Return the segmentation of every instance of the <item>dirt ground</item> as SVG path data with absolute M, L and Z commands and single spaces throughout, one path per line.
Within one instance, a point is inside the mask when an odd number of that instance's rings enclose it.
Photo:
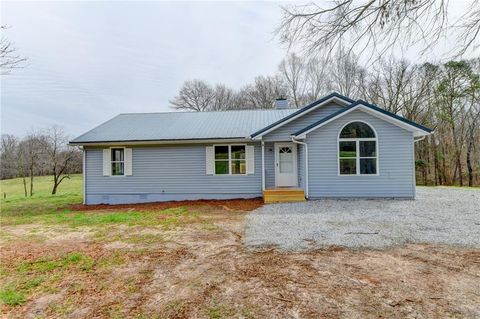
M 8 318 L 64 317 L 71 318 L 334 318 L 480 318 L 480 251 L 436 245 L 413 245 L 387 250 L 351 250 L 338 247 L 306 252 L 283 252 L 273 247 L 251 250 L 243 244 L 245 213 L 259 205 L 254 201 L 249 203 L 204 203 L 192 206 L 196 213 L 195 218 L 171 227 L 118 224 L 100 227 L 96 226 L 69 227 L 62 224 L 42 224 L 10 225 L 2 227 L 1 260 L 3 285 L 15 283 L 21 286 L 32 285 L 24 303 L 17 305 L 2 305 L 1 312 Z M 108 207 L 97 207 L 88 214 L 104 214 Z M 163 218 L 159 206 L 147 209 L 158 209 L 159 218 Z M 131 207 L 114 208 L 128 211 Z M 35 286 L 32 282 L 41 282 Z

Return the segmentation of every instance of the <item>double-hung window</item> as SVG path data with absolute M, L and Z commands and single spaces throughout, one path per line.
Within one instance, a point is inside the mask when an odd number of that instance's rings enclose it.
M 215 145 L 214 148 L 215 170 L 215 175 L 246 175 L 246 145 Z
M 339 135 L 339 143 L 338 147 L 339 151 L 339 175 L 376 175 L 378 170 L 377 137 L 372 127 L 366 123 L 357 121 L 358 122 L 352 122 L 343 127 Z
M 125 175 L 125 163 L 124 148 L 111 148 L 111 175 L 114 176 L 121 176 Z

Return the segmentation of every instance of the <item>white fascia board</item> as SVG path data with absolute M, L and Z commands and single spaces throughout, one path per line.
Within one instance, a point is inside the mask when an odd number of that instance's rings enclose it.
M 169 140 L 147 141 L 124 141 L 102 142 L 73 142 L 68 145 L 75 146 L 81 146 L 85 147 L 94 146 L 112 146 L 119 145 L 124 146 L 147 145 L 160 145 L 183 144 L 217 144 L 221 143 L 225 144 L 236 143 L 242 143 L 251 142 L 255 140 L 249 139 L 230 139 L 227 138 L 223 139 L 212 139 L 178 140 Z
M 290 122 L 305 115 L 318 108 L 332 102 L 335 102 L 343 106 L 348 106 L 346 105 L 352 104 L 351 103 L 342 99 L 338 97 L 335 96 L 323 102 L 316 105 L 305 111 L 300 113 L 293 117 L 283 122 L 256 136 L 252 139 L 260 140 L 262 136 L 263 136 L 269 133 Z
M 363 110 L 371 115 L 384 120 L 390 123 L 409 131 L 413 132 L 415 137 L 422 136 L 427 136 L 431 134 L 414 126 L 410 125 L 409 124 L 396 119 L 379 112 L 367 107 L 362 107 Z

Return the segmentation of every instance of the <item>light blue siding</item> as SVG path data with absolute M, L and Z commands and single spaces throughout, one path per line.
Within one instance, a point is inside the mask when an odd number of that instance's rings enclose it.
M 307 135 L 309 158 L 309 198 L 339 197 L 343 198 L 360 197 L 387 197 L 410 198 L 414 197 L 415 191 L 413 169 L 413 137 L 412 133 L 367 113 L 357 110 L 325 125 Z M 262 196 L 262 163 L 260 143 L 255 143 L 255 174 L 234 176 L 214 176 L 206 174 L 206 147 L 212 144 L 166 145 L 133 147 L 133 176 L 111 177 L 103 176 L 103 148 L 86 148 L 85 154 L 86 204 L 108 203 L 112 204 L 175 200 L 249 198 Z M 379 159 L 379 176 L 338 176 L 338 158 L 337 139 L 339 131 L 346 123 L 354 120 L 362 120 L 371 124 L 376 130 L 378 139 Z M 265 184 L 267 188 L 275 187 L 275 156 L 274 141 L 290 141 L 290 134 L 322 117 L 337 111 L 341 107 L 333 104 L 307 114 L 303 120 L 295 120 L 267 136 L 270 141 L 265 142 Z M 305 189 L 305 147 L 297 144 L 298 186 Z
M 337 111 L 342 109 L 343 107 L 335 103 L 331 103 L 320 107 L 290 122 L 263 136 L 264 141 L 291 141 L 290 136 L 297 131 L 306 127 L 311 124 Z
M 413 170 L 413 137 L 412 133 L 383 120 L 363 112 L 357 110 L 325 125 L 307 135 L 307 141 L 309 149 L 309 198 L 334 197 L 384 197 L 413 198 L 415 193 Z M 364 120 L 373 126 L 378 134 L 379 164 L 379 176 L 338 176 L 338 158 L 337 139 L 339 131 L 343 125 L 354 120 Z
M 298 144 L 297 147 L 297 153 L 298 173 L 298 186 L 303 189 L 305 189 L 305 149 L 304 145 Z
M 265 180 L 266 188 L 271 188 L 275 187 L 275 154 L 274 143 L 267 143 L 269 142 L 265 143 Z
M 133 147 L 133 176 L 103 176 L 102 148 L 86 148 L 86 204 L 105 203 L 122 203 L 172 200 L 222 198 L 245 198 L 262 196 L 261 184 L 261 151 L 260 144 L 256 143 L 254 152 L 255 162 L 255 174 L 249 175 L 220 175 L 214 176 L 206 174 L 206 145 L 169 145 L 153 147 Z

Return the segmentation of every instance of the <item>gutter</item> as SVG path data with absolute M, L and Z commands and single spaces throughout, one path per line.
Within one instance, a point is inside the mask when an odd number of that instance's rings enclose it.
M 127 140 L 107 141 L 81 142 L 70 141 L 68 145 L 73 146 L 82 146 L 87 147 L 92 146 L 99 146 L 101 147 L 110 145 L 113 146 L 117 145 L 124 146 L 147 145 L 161 145 L 168 144 L 166 145 L 177 144 L 193 144 L 216 143 L 242 143 L 252 141 L 251 139 L 239 137 L 237 138 L 218 138 L 204 139 L 206 138 L 192 139 L 160 140 Z
M 414 143 L 421 141 L 425 139 L 426 135 L 422 136 L 420 138 L 416 139 L 414 137 Z
M 297 140 L 296 141 L 294 136 L 291 136 L 291 141 L 296 144 L 304 145 L 305 147 L 305 196 L 307 200 L 309 197 L 309 183 L 308 176 L 309 178 L 308 167 L 308 144 L 304 142 L 301 142 Z
M 83 186 L 83 204 L 85 205 L 87 204 L 86 191 L 86 187 L 87 183 L 86 178 L 87 173 L 86 172 L 86 151 L 84 147 L 81 147 L 82 151 L 82 168 Z

